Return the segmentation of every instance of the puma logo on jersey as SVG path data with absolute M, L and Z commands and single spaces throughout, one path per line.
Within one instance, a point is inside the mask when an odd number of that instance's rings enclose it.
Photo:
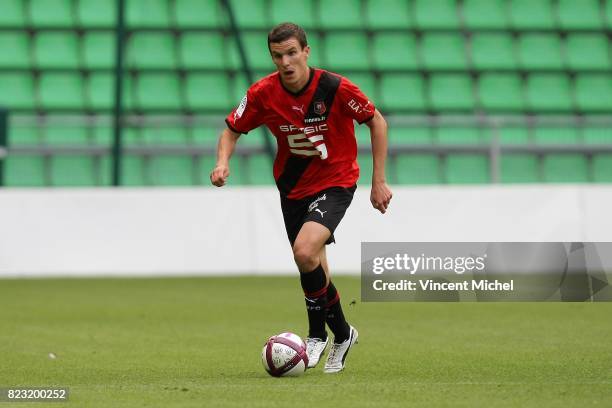
M 324 213 L 328 212 L 326 211 L 321 211 L 320 209 L 316 208 L 315 207 L 315 211 L 319 212 L 320 213 L 322 218 L 324 217 Z
M 302 114 L 304 114 L 303 109 L 304 105 L 300 105 L 302 106 L 297 107 L 299 106 L 292 106 L 292 110 L 298 111 Z

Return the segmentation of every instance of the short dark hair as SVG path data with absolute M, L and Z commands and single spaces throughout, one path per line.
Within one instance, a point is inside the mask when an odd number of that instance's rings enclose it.
M 294 37 L 297 39 L 302 49 L 307 45 L 307 41 L 306 34 L 302 27 L 296 24 L 287 22 L 276 25 L 269 33 L 268 36 L 268 47 L 270 51 L 270 43 L 279 43 L 289 39 L 289 38 Z

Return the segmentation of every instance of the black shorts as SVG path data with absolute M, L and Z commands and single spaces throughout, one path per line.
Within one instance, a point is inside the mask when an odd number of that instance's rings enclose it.
M 306 222 L 313 221 L 323 225 L 329 229 L 331 234 L 326 244 L 335 242 L 333 233 L 343 217 L 353 198 L 354 193 L 356 189 L 356 185 L 348 188 L 342 187 L 333 187 L 325 189 L 314 195 L 296 200 L 291 199 L 281 196 L 281 206 L 287 234 L 292 247 L 302 226 Z

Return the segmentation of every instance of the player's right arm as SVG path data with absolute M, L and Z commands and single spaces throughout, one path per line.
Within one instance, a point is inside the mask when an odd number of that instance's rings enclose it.
M 217 149 L 217 161 L 215 166 L 210 175 L 210 179 L 212 184 L 218 187 L 224 186 L 230 174 L 229 161 L 234 151 L 237 141 L 241 133 L 237 133 L 228 128 L 224 129 L 219 138 Z

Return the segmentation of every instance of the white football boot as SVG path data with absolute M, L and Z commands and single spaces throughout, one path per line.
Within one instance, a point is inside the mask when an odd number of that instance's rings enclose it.
M 329 335 L 325 341 L 319 338 L 314 338 L 306 337 L 306 351 L 308 359 L 308 368 L 314 368 L 318 363 L 326 348 L 329 341 Z
M 342 371 L 344 368 L 346 358 L 353 344 L 358 343 L 358 331 L 352 326 L 350 326 L 350 335 L 348 339 L 341 343 L 332 343 L 330 350 L 324 369 L 324 373 L 336 373 Z

